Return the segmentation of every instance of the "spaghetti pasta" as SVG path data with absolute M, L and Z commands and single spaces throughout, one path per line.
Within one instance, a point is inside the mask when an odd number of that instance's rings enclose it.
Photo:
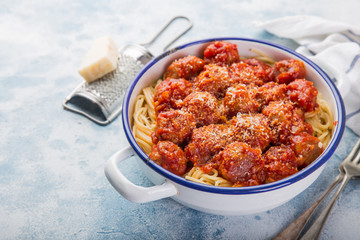
M 255 57 L 255 58 L 265 63 L 272 65 L 275 63 L 275 60 L 272 58 L 268 56 L 264 53 L 257 49 L 252 48 L 249 50 L 253 52 L 258 55 L 256 56 Z
M 153 98 L 155 90 L 155 86 L 150 86 L 143 89 L 141 93 L 137 97 L 135 103 L 135 107 L 133 115 L 133 124 L 132 131 L 134 135 L 135 139 L 146 154 L 150 154 L 151 150 L 153 144 L 152 143 L 151 134 L 154 130 L 156 122 L 156 119 L 154 107 Z
M 227 180 L 221 177 L 216 169 L 212 169 L 208 174 L 204 173 L 199 167 L 194 167 L 190 169 L 190 171 L 185 174 L 183 178 L 196 182 L 210 185 L 222 187 L 231 187 L 233 184 Z
M 333 124 L 334 121 L 332 112 L 331 112 L 327 103 L 323 97 L 321 93 L 318 94 L 317 102 L 319 106 L 318 110 L 311 113 L 305 113 L 305 121 L 311 124 L 313 128 L 314 132 L 313 134 L 315 137 L 319 138 L 322 143 L 324 147 L 327 147 L 331 139 Z

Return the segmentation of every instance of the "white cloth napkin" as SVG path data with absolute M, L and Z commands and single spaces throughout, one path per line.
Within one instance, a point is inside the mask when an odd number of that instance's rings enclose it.
M 356 26 L 324 19 L 313 16 L 302 16 L 291 16 L 263 22 L 255 22 L 254 25 L 280 37 L 292 39 L 300 45 L 296 51 L 308 57 L 313 60 L 322 67 L 326 69 L 321 63 L 325 61 L 337 74 L 333 76 L 334 80 L 341 83 L 338 86 L 345 103 L 346 109 L 346 125 L 353 130 L 356 134 L 360 136 L 360 25 Z

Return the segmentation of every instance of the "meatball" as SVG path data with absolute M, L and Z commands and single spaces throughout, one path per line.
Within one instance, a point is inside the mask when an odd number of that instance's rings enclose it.
M 188 112 L 192 113 L 195 117 L 197 121 L 197 126 L 199 127 L 211 124 L 220 122 L 220 111 L 217 106 L 217 101 L 215 97 L 207 92 L 194 92 L 189 95 L 184 99 L 183 104 L 182 110 Z
M 298 171 L 298 160 L 293 150 L 288 146 L 272 146 L 262 155 L 264 159 L 267 172 L 267 177 L 266 182 L 273 182 L 284 178 L 294 174 Z
M 157 117 L 156 125 L 154 133 L 152 135 L 152 139 L 154 143 L 161 141 L 167 140 L 179 145 L 186 141 L 190 136 L 192 132 L 196 127 L 196 120 L 194 116 L 190 113 L 179 110 L 171 110 L 160 113 Z
M 275 72 L 274 68 L 259 60 L 255 58 L 247 58 L 249 59 L 245 59 L 244 62 L 251 66 L 255 74 L 258 78 L 262 79 L 266 82 L 272 81 L 275 79 L 274 72 Z
M 323 146 L 321 142 L 318 138 L 311 135 L 305 132 L 303 132 L 298 134 L 291 137 L 291 146 L 297 156 L 299 160 L 299 165 L 306 166 L 313 162 L 318 156 L 320 156 L 323 151 Z
M 250 65 L 243 61 L 241 61 L 231 65 L 229 68 L 231 79 L 231 84 L 232 86 L 236 86 L 240 84 L 245 85 L 249 87 L 258 86 L 260 86 L 264 84 L 264 79 L 258 77 L 256 71 L 254 71 L 254 67 Z
M 290 83 L 287 87 L 290 100 L 294 102 L 297 106 L 301 108 L 305 111 L 307 112 L 311 112 L 315 110 L 318 106 L 317 101 L 317 97 L 318 91 L 313 85 L 313 83 L 304 79 L 296 79 L 296 80 Z
M 192 83 L 184 79 L 168 78 L 162 82 L 157 86 L 156 91 L 154 97 L 154 101 L 156 113 L 158 113 L 172 109 L 177 109 L 181 108 L 182 101 L 186 96 L 192 92 Z
M 230 125 L 220 124 L 213 124 L 206 126 L 195 129 L 192 134 L 189 144 L 185 148 L 185 154 L 188 160 L 194 163 L 195 166 L 203 166 L 207 164 L 213 165 L 215 164 L 212 160 L 216 154 L 217 154 L 225 148 L 225 146 L 233 141 L 233 137 L 234 127 Z
M 269 83 L 265 83 L 262 87 L 255 88 L 250 91 L 253 91 L 256 99 L 260 106 L 268 105 L 271 101 L 279 101 L 287 99 L 288 97 L 286 93 L 287 91 L 287 86 L 284 84 L 278 84 L 274 82 L 267 82 Z
M 176 60 L 170 64 L 164 75 L 164 79 L 169 78 L 183 78 L 189 80 L 191 80 L 199 74 L 202 70 L 204 66 L 204 60 L 194 56 L 186 56 L 188 57 L 181 58 Z
M 223 97 L 226 91 L 226 90 L 230 85 L 230 78 L 229 73 L 226 67 L 222 67 L 215 65 L 211 64 L 205 66 L 204 69 L 198 76 L 194 81 L 195 87 L 197 91 L 204 91 L 208 92 L 212 94 L 217 98 L 219 98 Z
M 187 160 L 185 157 L 184 151 L 178 146 L 175 144 L 169 141 L 161 141 L 152 147 L 152 150 L 149 156 L 150 158 L 151 159 L 164 168 L 169 171 L 177 175 L 181 175 L 185 174 L 187 166 Z
M 262 114 L 266 116 L 269 120 L 269 125 L 271 129 L 272 134 L 271 136 L 273 137 L 271 142 L 275 145 L 279 145 L 280 143 L 289 144 L 289 137 L 294 134 L 302 132 L 306 132 L 312 134 L 313 130 L 311 125 L 303 121 L 302 116 L 298 114 L 298 109 L 294 105 L 294 104 L 288 101 L 272 101 L 262 110 Z
M 262 151 L 266 149 L 269 145 L 272 138 L 268 120 L 266 117 L 261 114 L 237 114 L 237 116 L 233 118 L 230 122 L 231 125 L 235 127 L 234 135 L 234 139 L 237 141 L 244 142 L 248 144 L 253 148 L 258 148 Z
M 204 60 L 206 64 L 216 64 L 220 66 L 224 66 L 229 65 L 235 62 L 239 61 L 240 57 L 238 51 L 237 45 L 227 42 L 220 41 L 216 41 L 208 46 L 205 50 L 204 53 Z
M 305 78 L 306 74 L 306 71 L 304 63 L 302 61 L 294 59 L 290 59 L 288 60 L 283 60 L 275 63 L 275 67 L 274 65 L 275 71 L 276 80 L 279 84 L 280 83 L 288 84 L 296 79 L 303 78 Z
M 260 104 L 257 102 L 253 93 L 253 92 L 247 90 L 244 86 L 240 85 L 239 84 L 236 88 L 232 87 L 228 88 L 228 89 L 223 100 L 223 104 L 224 110 L 226 115 L 229 119 L 238 114 L 236 113 L 255 113 L 259 112 L 260 108 Z
M 226 146 L 224 150 L 220 153 L 220 159 L 219 171 L 222 176 L 235 184 L 235 186 L 250 186 L 262 184 L 265 180 L 264 161 L 261 155 L 261 150 L 251 148 L 248 144 L 241 142 L 235 142 Z

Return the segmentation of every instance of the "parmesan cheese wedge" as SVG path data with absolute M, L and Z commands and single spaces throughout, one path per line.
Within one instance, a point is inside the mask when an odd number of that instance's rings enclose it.
M 108 73 L 116 69 L 118 62 L 118 50 L 114 42 L 110 37 L 106 36 L 106 37 L 99 38 L 94 41 L 91 47 L 84 58 L 80 67 L 78 71 L 83 78 L 89 83 L 94 81 L 102 77 Z

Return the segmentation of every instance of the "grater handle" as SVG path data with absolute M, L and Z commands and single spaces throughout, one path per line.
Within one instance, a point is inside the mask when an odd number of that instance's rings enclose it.
M 171 45 L 188 31 L 192 28 L 193 24 L 192 20 L 189 18 L 185 16 L 180 15 L 172 18 L 157 34 L 148 42 L 140 44 L 146 48 L 152 45 L 156 40 L 175 20 L 180 19 L 184 19 L 188 21 L 188 25 L 185 30 L 184 30 L 178 34 L 175 38 L 166 45 L 163 50 L 165 51 Z

